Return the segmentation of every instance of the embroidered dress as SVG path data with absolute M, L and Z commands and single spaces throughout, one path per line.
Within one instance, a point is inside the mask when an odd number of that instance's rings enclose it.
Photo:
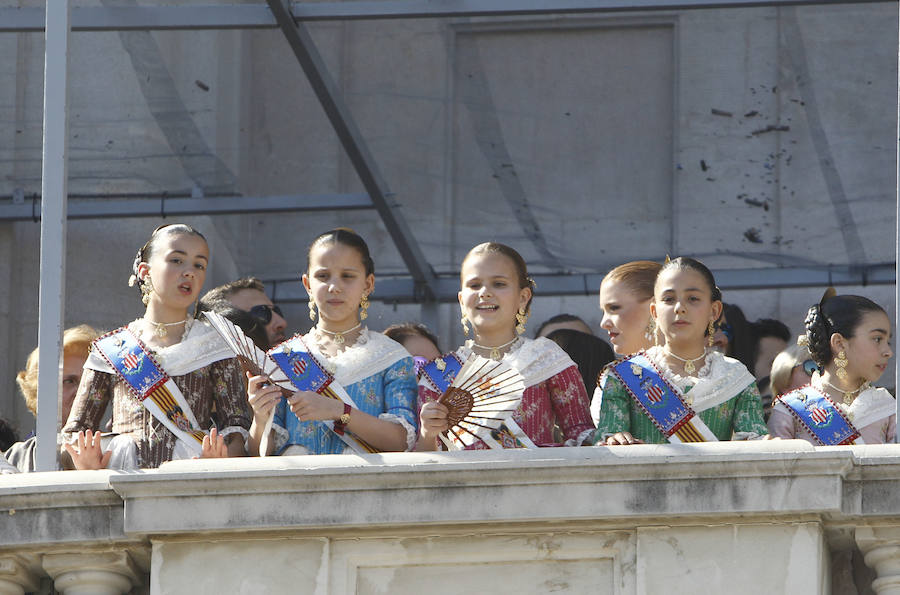
M 712 350 L 707 354 L 705 363 L 695 377 L 675 375 L 665 364 L 665 350 L 655 345 L 645 352 L 667 381 L 682 391 L 684 399 L 719 440 L 746 439 L 758 439 L 768 433 L 763 417 L 759 394 L 753 377 L 740 362 Z M 618 432 L 626 431 L 647 443 L 664 443 L 669 442 L 653 423 L 634 402 L 618 378 L 606 371 L 595 391 L 591 408 L 597 422 L 597 431 L 594 438 L 595 444 L 603 444 L 608 437 Z
M 367 328 L 363 328 L 356 343 L 330 358 L 321 353 L 316 346 L 311 334 L 307 335 L 306 345 L 320 362 L 326 362 L 338 383 L 344 388 L 360 410 L 370 415 L 401 425 L 407 431 L 407 451 L 414 446 L 417 435 L 415 408 L 416 383 L 413 358 L 400 344 L 381 334 L 369 332 Z M 339 436 L 320 421 L 301 422 L 291 410 L 284 398 L 277 406 L 272 427 L 275 431 L 275 454 L 287 455 L 300 454 L 337 454 L 351 452 Z
M 564 445 L 578 446 L 593 433 L 594 429 L 587 404 L 588 400 L 583 380 L 575 363 L 556 343 L 545 338 L 531 339 L 521 338 L 502 359 L 522 375 L 526 387 L 519 405 L 511 417 L 537 446 L 550 446 L 561 445 L 553 437 L 554 424 L 558 425 L 563 435 Z M 438 399 L 441 395 L 424 376 L 419 385 L 419 409 L 428 401 Z M 462 361 L 466 360 L 472 352 L 470 342 L 455 351 Z M 486 445 L 480 441 L 468 448 L 475 449 L 486 449 Z
M 842 411 L 846 417 L 860 433 L 861 440 L 857 439 L 856 443 L 875 444 L 893 443 L 896 435 L 896 400 L 885 388 L 870 387 L 859 394 L 849 406 L 831 399 Z M 818 446 L 822 444 L 791 413 L 779 397 L 775 402 L 768 424 L 769 430 L 773 437 L 802 439 Z
M 72 441 L 74 433 L 99 426 L 111 399 L 112 403 L 112 431 L 119 435 L 110 443 L 114 454 L 109 468 L 154 468 L 169 460 L 191 456 L 188 448 L 132 395 L 125 382 L 93 348 L 87 361 L 69 419 L 63 430 L 63 440 Z M 246 442 L 252 417 L 246 397 L 245 383 L 240 365 L 214 329 L 204 322 L 196 320 L 180 343 L 156 350 L 155 358 L 181 391 L 201 427 L 206 431 L 215 424 L 210 420 L 215 414 L 221 436 L 239 432 Z M 128 327 L 137 332 L 137 325 L 131 322 Z

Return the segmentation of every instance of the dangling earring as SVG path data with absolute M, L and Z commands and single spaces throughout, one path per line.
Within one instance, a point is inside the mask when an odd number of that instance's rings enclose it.
M 524 307 L 520 307 L 516 315 L 517 324 L 515 328 L 517 333 L 520 335 L 524 334 L 526 330 L 525 324 L 528 318 Z
M 708 346 L 711 347 L 714 345 L 714 341 L 715 327 L 714 322 L 710 319 L 707 330 L 708 335 L 707 342 Z
M 151 297 L 151 294 L 154 290 L 152 283 L 151 277 L 147 274 L 140 284 L 140 290 L 142 295 L 141 299 L 143 304 L 146 306 L 148 305 Z
M 644 335 L 647 340 L 653 342 L 655 345 L 656 339 L 656 323 L 655 319 L 651 316 L 648 321 L 647 327 L 646 327 Z
M 467 336 L 469 335 L 469 330 L 468 321 L 466 316 L 464 312 L 463 314 L 462 312 L 460 321 L 463 329 L 464 335 Z
M 360 320 L 365 320 L 368 316 L 367 310 L 369 306 L 369 300 L 367 294 L 363 294 L 360 303 L 360 311 L 359 316 Z
M 317 317 L 316 310 L 316 304 L 314 299 L 310 298 L 308 303 L 309 309 L 309 317 L 311 321 L 315 322 Z
M 848 361 L 844 350 L 841 350 L 834 359 L 834 362 L 837 367 L 835 373 L 838 378 L 842 380 L 846 379 L 848 375 L 846 368 Z

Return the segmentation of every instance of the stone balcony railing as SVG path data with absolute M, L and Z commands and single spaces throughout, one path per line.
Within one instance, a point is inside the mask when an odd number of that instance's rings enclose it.
M 39 473 L 0 477 L 0 594 L 36 592 L 52 583 L 60 593 L 308 593 L 313 594 L 606 593 L 627 595 L 749 593 L 819 594 L 832 592 L 832 560 L 845 560 L 857 549 L 877 574 L 871 588 L 878 594 L 900 594 L 900 445 L 816 448 L 798 440 L 765 442 L 439 453 L 290 457 L 179 461 L 149 472 L 119 473 L 106 471 Z

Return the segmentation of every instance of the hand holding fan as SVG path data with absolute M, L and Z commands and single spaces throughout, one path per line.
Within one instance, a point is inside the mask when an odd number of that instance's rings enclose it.
M 290 380 L 277 364 L 252 342 L 237 325 L 218 313 L 207 311 L 203 313 L 211 325 L 220 335 L 235 355 L 245 372 L 250 372 L 252 376 L 263 375 L 268 376 L 269 382 L 280 387 L 284 397 L 289 397 L 295 390 Z M 267 420 L 260 446 L 261 455 L 264 456 L 268 446 L 268 439 L 274 418 L 275 408 L 273 408 Z
M 473 353 L 463 364 L 450 385 L 437 401 L 448 408 L 449 431 L 455 438 L 455 446 L 442 436 L 441 438 L 448 447 L 454 449 L 471 445 L 480 439 L 490 446 L 496 442 L 489 437 L 491 432 L 498 429 L 512 414 L 520 403 L 525 386 L 521 375 L 506 363 L 485 358 Z

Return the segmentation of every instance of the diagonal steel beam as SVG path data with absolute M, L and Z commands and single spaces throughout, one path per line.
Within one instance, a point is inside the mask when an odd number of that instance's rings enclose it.
M 290 2 L 283 0 L 267 0 L 279 26 L 305 73 L 340 141 L 394 242 L 415 282 L 417 301 L 433 301 L 437 295 L 436 276 L 401 213 L 399 204 L 383 179 L 362 135 L 358 129 L 350 111 L 339 93 L 315 44 L 305 26 L 294 21 Z

